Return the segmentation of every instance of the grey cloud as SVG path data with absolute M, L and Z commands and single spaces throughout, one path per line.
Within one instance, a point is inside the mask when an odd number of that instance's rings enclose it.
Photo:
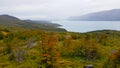
M 64 19 L 71 16 L 77 16 L 92 12 L 100 11 L 105 10 L 117 8 L 120 8 L 120 3 L 119 5 L 120 1 L 118 0 L 0 0 L 0 14 L 8 14 L 16 16 L 23 19 L 40 19 L 38 18 L 45 19 Z

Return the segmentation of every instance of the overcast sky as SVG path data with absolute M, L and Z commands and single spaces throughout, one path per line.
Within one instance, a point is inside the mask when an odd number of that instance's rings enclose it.
M 119 9 L 120 7 L 120 0 L 0 0 L 0 14 L 7 14 L 15 16 L 22 19 L 32 19 L 36 20 L 45 19 L 52 19 L 50 20 L 57 19 L 63 19 L 73 16 L 77 16 L 82 15 L 88 13 L 100 11 L 104 10 L 115 9 Z

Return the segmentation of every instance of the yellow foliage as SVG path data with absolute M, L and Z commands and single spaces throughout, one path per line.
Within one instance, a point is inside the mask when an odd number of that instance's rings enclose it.
M 8 33 L 4 31 L 2 31 L 2 34 L 6 36 Z

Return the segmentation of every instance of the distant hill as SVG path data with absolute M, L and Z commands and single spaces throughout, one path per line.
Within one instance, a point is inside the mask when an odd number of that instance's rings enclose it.
M 120 21 L 120 9 L 115 9 L 111 10 L 103 11 L 92 13 L 91 13 L 84 15 L 80 16 L 70 17 L 69 20 L 81 20 L 94 21 Z
M 54 27 L 63 26 L 61 25 L 54 23 L 49 22 L 51 21 L 41 20 L 22 20 L 25 22 L 31 23 L 35 23 L 43 25 L 48 25 Z
M 30 29 L 38 29 L 50 31 L 67 31 L 65 29 L 59 28 L 57 27 L 61 25 L 57 24 L 51 23 L 48 21 L 39 21 L 25 20 L 20 20 L 20 19 L 13 16 L 7 15 L 0 15 L 0 26 L 7 26 L 20 27 Z

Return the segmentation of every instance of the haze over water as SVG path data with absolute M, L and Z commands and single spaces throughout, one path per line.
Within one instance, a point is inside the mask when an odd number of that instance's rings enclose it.
M 80 33 L 92 31 L 99 30 L 116 30 L 120 31 L 120 21 L 53 21 L 53 23 L 56 23 L 62 25 L 61 29 L 62 28 L 64 28 L 68 31 L 73 32 L 80 32 Z

